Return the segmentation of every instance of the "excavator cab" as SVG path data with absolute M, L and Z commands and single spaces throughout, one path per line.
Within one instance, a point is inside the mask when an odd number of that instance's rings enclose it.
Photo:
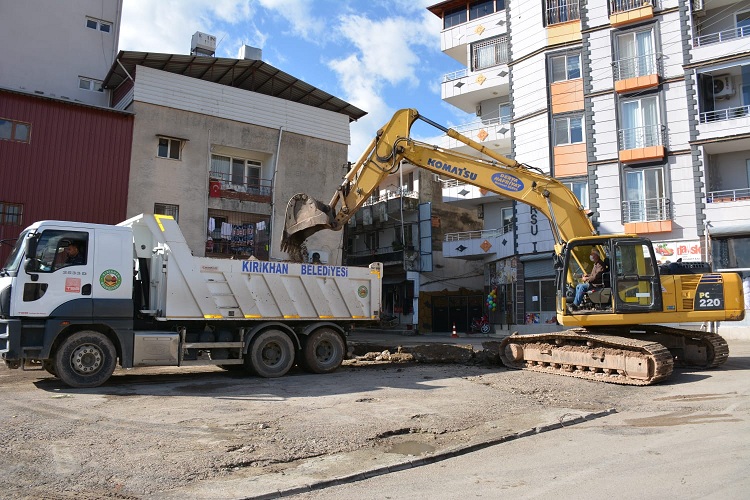
M 559 270 L 561 277 L 558 281 L 558 312 L 567 318 L 588 315 L 661 311 L 662 307 L 662 293 L 658 268 L 651 243 L 648 239 L 626 236 L 619 237 L 600 237 L 578 238 L 567 244 L 563 258 L 563 265 Z M 581 283 L 582 275 L 591 273 L 594 263 L 588 259 L 592 250 L 596 250 L 600 256 L 604 271 L 602 279 L 590 285 L 586 291 L 580 309 L 570 312 L 568 306 L 572 303 L 577 285 Z M 577 322 L 573 319 L 563 320 L 563 324 L 573 324 Z

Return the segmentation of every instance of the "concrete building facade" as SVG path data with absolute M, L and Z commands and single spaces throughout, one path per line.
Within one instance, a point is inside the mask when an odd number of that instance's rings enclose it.
M 4 49 L 0 55 L 0 86 L 67 100 L 100 106 L 108 106 L 109 96 L 102 83 L 117 56 L 122 9 L 122 0 L 79 0 L 64 2 L 52 2 L 45 0 L 0 0 L 0 43 Z

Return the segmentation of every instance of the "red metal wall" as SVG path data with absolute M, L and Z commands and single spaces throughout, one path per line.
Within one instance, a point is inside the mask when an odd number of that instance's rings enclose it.
M 133 115 L 8 91 L 0 90 L 0 118 L 31 123 L 30 143 L 23 143 L 0 140 L 0 201 L 23 204 L 22 226 L 0 225 L 0 239 L 16 237 L 23 228 L 38 220 L 53 219 L 112 224 L 125 220 L 133 127 Z M 9 252 L 9 247 L 4 246 L 0 248 L 0 265 Z

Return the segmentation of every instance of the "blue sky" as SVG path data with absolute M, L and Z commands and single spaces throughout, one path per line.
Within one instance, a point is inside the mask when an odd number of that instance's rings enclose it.
M 468 122 L 475 118 L 440 100 L 440 79 L 443 74 L 461 69 L 461 65 L 440 51 L 441 20 L 425 9 L 438 0 L 372 0 L 368 1 L 322 0 L 124 0 L 119 50 L 189 54 L 191 37 L 197 30 L 217 37 L 217 57 L 236 57 L 241 46 L 245 44 L 262 49 L 264 61 L 327 92 L 343 99 L 366 111 L 368 115 L 351 125 L 352 141 L 348 158 L 355 161 L 380 127 L 400 108 L 413 107 L 426 117 L 447 126 Z M 424 125 L 414 125 L 413 136 L 433 143 L 440 132 Z

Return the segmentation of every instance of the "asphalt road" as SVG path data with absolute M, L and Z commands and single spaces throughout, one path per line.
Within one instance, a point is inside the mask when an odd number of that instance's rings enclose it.
M 677 381 L 661 385 L 665 389 L 656 397 L 645 397 L 641 403 L 602 417 L 524 437 L 426 465 L 294 496 L 307 499 L 429 498 L 433 499 L 514 497 L 519 498 L 634 499 L 639 498 L 684 499 L 699 498 L 748 499 L 750 485 L 750 342 L 732 342 L 732 355 L 722 369 L 705 372 L 678 372 Z

